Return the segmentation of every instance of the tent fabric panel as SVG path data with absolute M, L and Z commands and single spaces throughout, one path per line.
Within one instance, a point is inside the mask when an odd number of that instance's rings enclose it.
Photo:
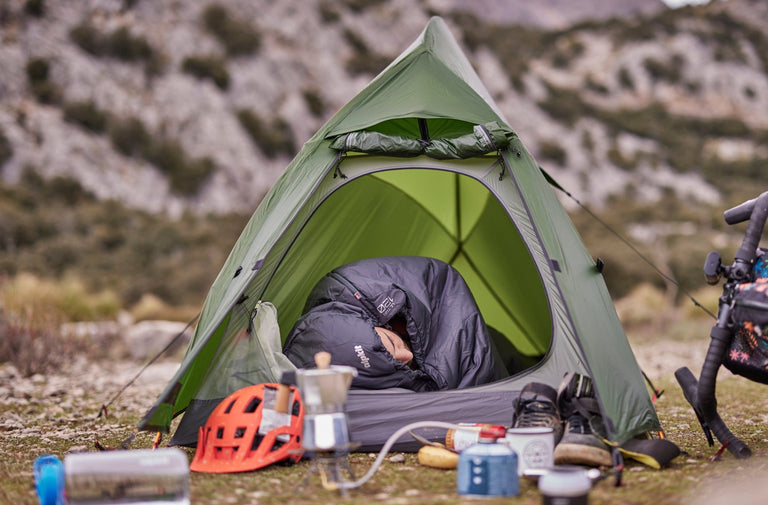
M 449 234 L 455 237 L 458 231 L 456 222 L 457 208 L 457 203 L 454 197 L 456 183 L 452 174 L 441 172 L 442 176 L 435 176 L 436 171 L 424 170 L 409 170 L 389 170 L 375 173 L 372 176 L 382 180 L 413 200 L 418 199 L 420 205 L 431 215 L 433 219 L 441 224 Z
M 375 78 L 330 120 L 325 135 L 335 135 L 364 129 L 387 120 L 404 117 L 427 118 L 451 118 L 475 124 L 481 124 L 492 121 L 508 124 L 451 33 L 443 20 L 434 16 L 417 40 Z M 395 94 L 389 89 L 399 89 Z M 458 95 L 464 100 L 455 100 Z
M 642 432 L 661 429 L 639 368 L 629 345 L 602 277 L 567 214 L 533 160 L 525 153 L 517 163 L 527 165 L 527 169 L 515 169 L 516 179 L 525 192 L 528 209 L 540 230 L 540 237 L 552 259 L 557 261 L 556 275 L 558 287 L 567 305 L 567 324 L 574 327 L 580 338 L 571 340 L 579 346 L 578 354 L 584 354 L 589 375 L 593 377 L 606 417 L 612 425 L 614 440 L 621 443 Z
M 376 94 L 363 92 L 354 99 L 358 105 L 353 109 L 331 130 L 330 134 L 336 135 L 365 129 L 372 124 L 371 118 L 380 118 L 382 121 L 402 117 L 418 117 L 422 118 L 441 117 L 457 118 L 475 124 L 484 124 L 489 113 L 489 104 L 484 100 L 465 82 L 460 79 L 440 61 L 435 59 L 430 53 L 422 52 L 403 62 L 386 77 L 386 86 L 376 88 Z
M 395 187 L 377 178 L 366 176 L 348 181 L 321 204 L 287 254 L 264 296 L 278 306 L 281 332 L 284 338 L 302 311 L 306 297 L 316 281 L 335 267 L 364 258 L 402 255 L 404 250 L 413 256 L 446 257 L 455 249 L 455 240 L 435 219 L 433 215 Z M 401 223 L 409 223 L 406 228 Z
M 154 429 L 158 431 L 167 432 L 173 417 L 186 407 L 189 401 L 195 394 L 203 378 L 207 367 L 215 353 L 218 346 L 218 342 L 223 334 L 227 324 L 226 320 L 211 336 L 196 347 L 189 347 L 181 365 L 155 403 L 138 425 L 138 429 Z
M 174 415 L 184 410 L 198 387 L 203 373 L 227 325 L 231 311 L 246 290 L 258 291 L 259 285 L 252 282 L 260 271 L 257 267 L 292 222 L 334 161 L 336 155 L 331 149 L 321 149 L 319 153 L 314 153 L 318 141 L 311 140 L 288 167 L 283 175 L 269 191 L 244 228 L 206 296 L 198 323 L 182 364 L 169 385 L 160 396 L 150 410 L 157 411 L 156 415 L 141 421 L 140 426 L 150 422 L 156 423 L 164 409 L 158 409 L 159 405 L 172 402 Z M 177 380 L 183 393 L 171 398 Z M 313 152 L 312 162 L 305 166 L 308 150 Z M 242 317 L 233 326 L 244 327 L 246 320 Z M 169 419 L 161 423 L 167 427 L 171 423 Z
M 199 335 L 203 338 L 215 330 L 256 274 L 258 264 L 288 227 L 333 163 L 335 155 L 331 149 L 319 149 L 307 167 L 299 163 L 303 156 L 298 156 L 289 166 L 284 174 L 267 194 L 242 232 L 209 292 L 206 298 L 197 328 L 193 340 L 193 348 L 196 343 Z
M 482 208 L 482 215 L 476 221 L 468 236 L 463 242 L 463 250 L 476 269 L 481 270 L 483 285 L 468 282 L 475 295 L 489 297 L 504 301 L 502 314 L 495 312 L 483 313 L 486 322 L 508 336 L 525 355 L 543 355 L 551 345 L 552 323 L 541 277 L 518 231 L 497 199 L 490 197 Z M 487 304 L 478 302 L 483 308 Z
M 384 390 L 375 395 L 367 394 L 370 392 L 353 390 L 349 392 L 346 410 L 349 419 L 350 437 L 351 441 L 360 441 L 364 444 L 355 450 L 365 452 L 378 450 L 395 430 L 418 420 L 450 422 L 485 423 L 501 425 L 511 425 L 514 417 L 514 401 L 520 393 L 514 390 L 482 392 L 466 389 L 454 392 L 423 392 L 419 393 L 403 390 Z M 411 437 L 406 435 L 400 438 L 391 450 L 415 452 L 422 446 Z M 444 442 L 444 431 L 435 433 L 431 438 Z M 493 405 L 494 409 L 488 409 L 488 405 Z
M 313 251 L 318 272 L 338 262 L 301 242 L 316 208 L 343 181 L 332 177 L 336 152 L 327 147 L 331 136 L 364 129 L 418 137 L 420 120 L 425 120 L 431 136 L 451 136 L 470 132 L 473 125 L 496 121 L 506 125 L 486 89 L 442 21 L 434 17 L 417 41 L 314 134 L 297 155 L 253 215 L 211 288 L 189 351 L 173 381 L 153 407 L 146 426 L 171 425 L 167 414 L 196 406 L 195 391 L 220 339 L 227 338 L 247 325 L 247 314 L 237 306 L 245 298 L 251 304 L 266 294 L 280 299 L 278 310 L 286 303 L 299 307 L 298 295 L 288 295 L 293 287 L 311 283 L 313 273 L 293 270 L 287 264 L 305 258 L 291 257 L 292 251 Z M 503 203 L 538 273 L 550 315 L 551 345 L 544 359 L 536 366 L 507 379 L 469 389 L 444 392 L 428 401 L 430 411 L 454 412 L 461 395 L 487 395 L 474 414 L 485 419 L 496 415 L 495 407 L 503 403 L 505 410 L 513 404 L 506 400 L 530 380 L 557 386 L 565 370 L 592 374 L 604 412 L 613 423 L 612 438 L 619 441 L 659 424 L 628 343 L 614 343 L 624 337 L 603 281 L 559 202 L 519 140 L 514 138 L 514 149 L 502 153 L 509 169 L 499 181 L 500 166 L 493 166 L 494 158 L 451 161 L 451 169 L 478 177 Z M 364 157 L 340 168 L 353 177 L 406 166 L 386 159 Z M 350 393 L 350 408 L 365 404 L 371 408 L 353 422 L 380 422 L 381 392 Z M 431 218 L 426 228 L 442 232 L 446 247 L 460 261 L 470 264 L 477 252 L 456 250 L 453 228 Z M 479 241 L 486 229 L 479 225 L 476 237 L 465 226 L 461 220 L 463 247 Z M 406 168 L 445 168 L 439 163 L 417 157 Z M 399 409 L 398 419 L 424 420 L 417 408 Z M 355 237 L 352 228 L 339 227 L 339 238 Z M 439 258 L 449 253 L 439 248 L 427 252 Z M 421 394 L 409 393 L 405 406 Z M 351 249 L 346 252 L 352 260 L 359 253 Z M 321 236 L 318 229 L 307 236 Z M 432 213 L 422 209 L 422 216 Z
M 451 176 L 455 179 L 454 185 L 456 189 L 458 210 L 457 215 L 458 237 L 461 241 L 465 250 L 467 246 L 466 241 L 473 233 L 480 222 L 484 220 L 494 220 L 488 212 L 489 208 L 500 209 L 500 205 L 491 193 L 476 179 L 455 173 Z M 518 235 L 509 219 L 496 220 L 496 224 L 502 224 L 506 228 L 511 228 L 511 232 Z M 499 229 L 499 234 L 504 233 L 503 229 Z M 506 219 L 506 214 L 501 213 Z

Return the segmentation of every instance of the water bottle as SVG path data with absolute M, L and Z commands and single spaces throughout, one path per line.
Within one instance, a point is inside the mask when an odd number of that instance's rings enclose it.
M 478 443 L 463 450 L 459 457 L 457 480 L 457 491 L 459 495 L 470 498 L 484 498 L 517 496 L 519 492 L 519 478 L 517 470 L 517 456 L 515 452 L 505 445 L 498 443 L 497 440 L 504 437 L 506 433 L 504 427 L 490 426 L 481 430 L 478 439 Z
M 81 505 L 138 504 L 151 503 L 155 505 L 189 505 L 189 466 L 186 454 L 178 448 L 123 450 L 68 454 L 64 460 L 64 473 L 66 493 L 69 505 Z

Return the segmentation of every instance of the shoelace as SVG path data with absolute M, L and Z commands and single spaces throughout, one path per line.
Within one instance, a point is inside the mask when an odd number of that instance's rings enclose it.
M 589 421 L 579 413 L 575 413 L 568 418 L 567 423 L 567 427 L 566 431 L 570 433 L 587 434 L 591 434 L 592 430 Z
M 518 420 L 515 425 L 518 427 L 537 427 L 542 426 L 547 427 L 551 427 L 558 421 L 556 412 L 553 406 L 548 403 L 533 401 L 522 403 Z

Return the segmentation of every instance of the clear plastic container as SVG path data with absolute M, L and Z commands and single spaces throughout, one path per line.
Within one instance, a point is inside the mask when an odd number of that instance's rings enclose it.
M 178 448 L 164 448 L 155 450 L 146 449 L 80 453 L 68 454 L 64 460 L 64 471 L 66 495 L 69 505 L 109 505 L 113 504 L 152 505 L 189 505 L 189 466 L 186 454 Z

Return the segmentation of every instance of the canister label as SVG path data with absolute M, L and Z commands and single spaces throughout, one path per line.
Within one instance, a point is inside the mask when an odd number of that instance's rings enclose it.
M 457 491 L 459 495 L 484 497 L 503 496 L 515 496 L 519 494 L 519 479 L 517 471 L 517 457 L 515 453 L 500 444 L 478 444 L 467 449 L 460 454 L 457 478 Z M 502 447 L 502 451 L 497 450 Z

